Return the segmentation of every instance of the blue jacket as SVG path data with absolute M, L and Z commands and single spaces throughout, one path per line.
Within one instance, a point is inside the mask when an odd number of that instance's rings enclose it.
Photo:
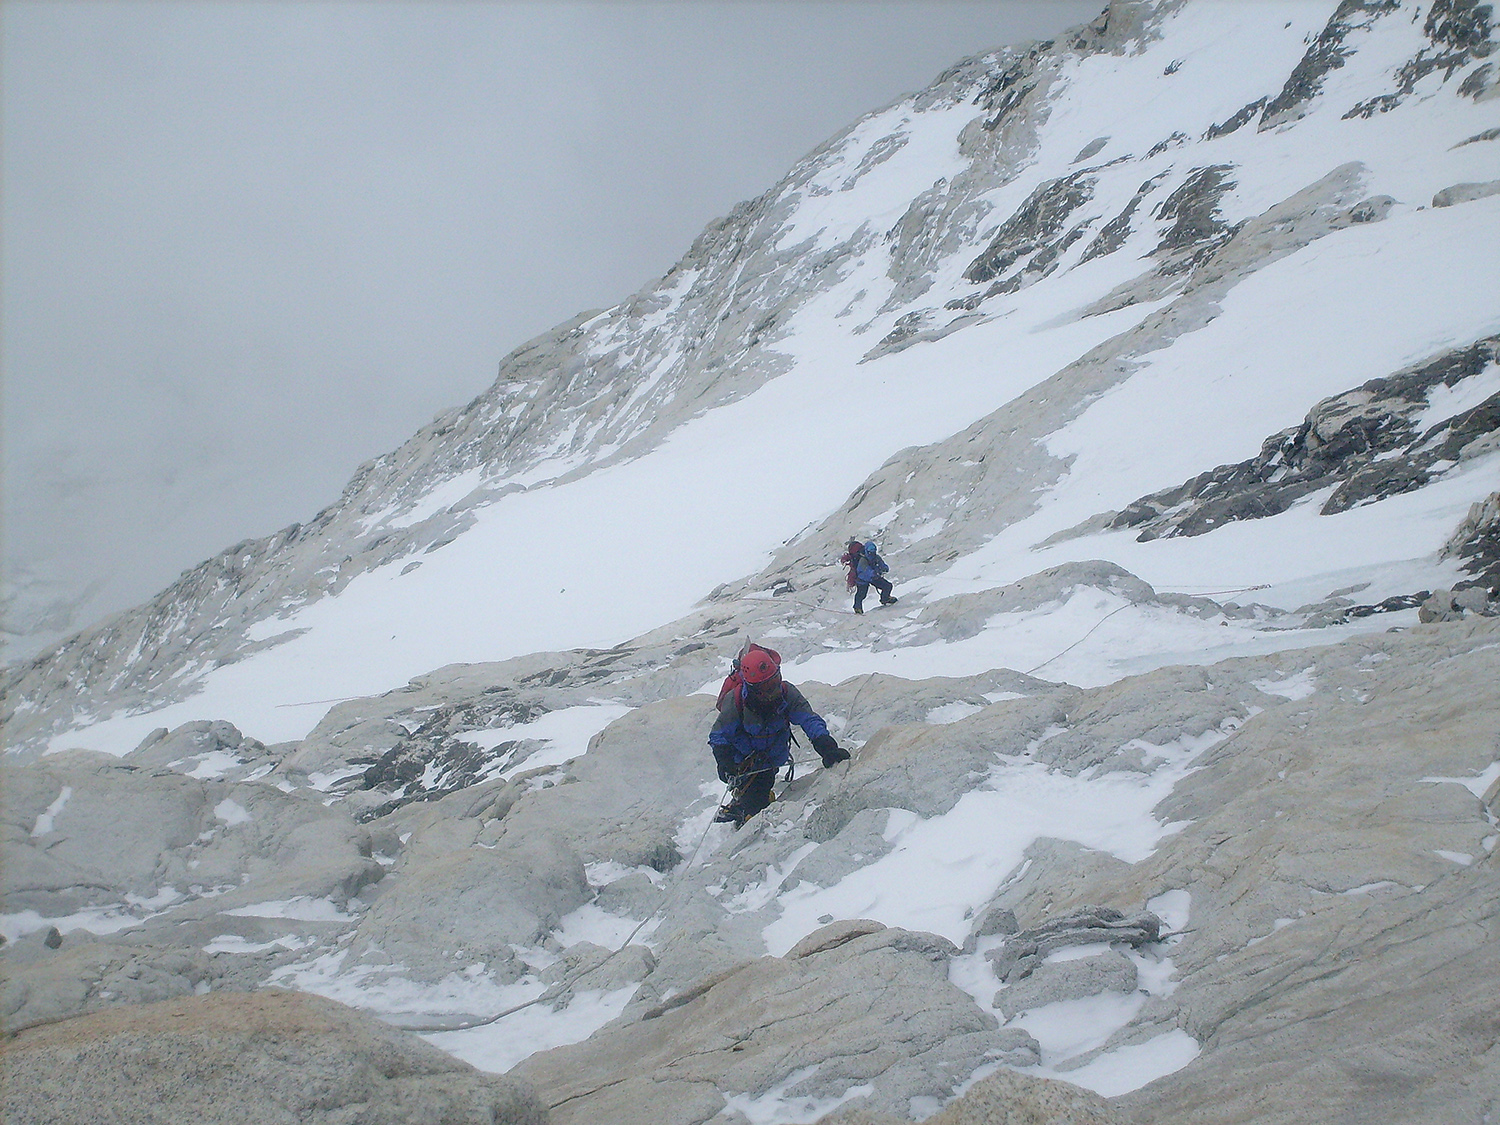
M 763 768 L 781 768 L 790 758 L 791 723 L 796 723 L 812 739 L 827 734 L 827 725 L 811 708 L 797 686 L 786 683 L 782 694 L 767 711 L 760 707 L 743 684 L 725 696 L 720 706 L 718 718 L 707 739 L 718 757 L 722 749 L 737 767 L 755 757 L 757 765 Z
M 878 555 L 873 541 L 865 544 L 864 549 L 856 561 L 856 577 L 859 582 L 866 583 L 889 570 L 888 566 Z

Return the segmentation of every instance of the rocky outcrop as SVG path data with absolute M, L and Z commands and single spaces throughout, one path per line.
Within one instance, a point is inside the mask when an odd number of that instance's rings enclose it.
M 603 1030 L 585 1043 L 535 1056 L 513 1072 L 536 1086 L 559 1125 L 600 1120 L 660 1122 L 669 1125 L 726 1120 L 724 1090 L 753 1095 L 777 1086 L 777 1097 L 827 1103 L 862 1088 L 861 1104 L 884 1110 L 905 1107 L 913 1097 L 944 1097 L 952 1075 L 971 1072 L 988 1058 L 1023 1065 L 1036 1061 L 1036 1044 L 1025 1032 L 1001 1030 L 947 980 L 947 962 L 958 951 L 942 938 L 885 928 L 827 943 L 814 939 L 798 957 L 766 958 L 743 965 L 648 1019 Z
M 455 1125 L 547 1125 L 547 1113 L 528 1088 L 513 1079 L 483 1074 L 420 1040 L 337 1003 L 306 994 L 267 990 L 249 994 L 222 994 L 112 1010 L 24 1031 L 0 1046 L 0 1106 L 9 1125 L 73 1125 L 89 1121 L 136 1125 L 163 1125 L 185 1121 L 219 1121 L 263 1125 L 297 1122 L 309 1125 L 409 1125 L 415 1121 Z
M 1445 557 L 1462 559 L 1462 569 L 1472 577 L 1459 587 L 1472 585 L 1488 590 L 1492 597 L 1500 597 L 1500 493 L 1494 493 L 1484 500 L 1475 503 L 1443 549 Z
M 195 778 L 170 769 L 149 770 L 78 750 L 24 769 L 7 769 L 3 790 L 3 890 L 8 938 L 57 932 L 56 944 L 13 940 L 0 947 L 4 978 L 0 1010 L 7 1031 L 120 1003 L 162 1000 L 207 988 L 241 986 L 260 980 L 261 964 L 251 964 L 251 973 L 203 954 L 202 944 L 228 931 L 240 945 L 255 949 L 271 917 L 297 909 L 289 903 L 316 904 L 309 926 L 335 930 L 351 899 L 385 874 L 371 855 L 370 837 L 343 812 L 267 784 L 222 782 Z M 292 951 L 275 943 L 278 932 L 258 947 L 286 956 Z M 190 735 L 178 741 L 175 752 L 203 745 Z
M 1394 72 L 1394 89 L 1361 102 L 1343 114 L 1345 119 L 1389 112 L 1413 94 L 1418 84 L 1429 75 L 1441 71 L 1444 83 L 1476 61 L 1487 58 L 1498 49 L 1493 5 L 1475 0 L 1436 0 L 1429 9 L 1422 29 L 1427 42 Z M 1482 71 L 1491 64 L 1485 63 L 1468 73 L 1460 86 L 1460 94 L 1477 95 L 1484 86 Z
M 1440 1122 L 1438 1090 L 1484 1090 L 1487 997 L 1470 982 L 1491 978 L 1494 809 L 1492 696 L 1500 622 L 1468 617 L 1325 647 L 1154 672 L 1088 691 L 1008 674 L 917 683 L 884 676 L 801 686 L 859 752 L 851 763 L 778 785 L 778 799 L 745 833 L 712 834 L 706 820 L 718 793 L 702 743 L 706 697 L 682 696 L 643 706 L 606 728 L 545 787 L 489 781 L 356 822 L 357 792 L 308 799 L 269 783 L 209 779 L 83 755 L 7 770 L 6 872 L 46 874 L 25 884 L 37 925 L 1 947 L 12 1029 L 84 1011 L 295 980 L 429 1024 L 490 1015 L 513 1003 L 514 986 L 545 987 L 542 1016 L 609 989 L 625 1007 L 585 1042 L 535 1055 L 523 1065 L 559 1120 L 712 1120 L 733 1105 L 842 1107 L 910 1117 L 912 1098 L 932 1110 L 985 1064 L 1034 1066 L 1039 1046 L 1028 1012 L 1107 997 L 1131 1015 L 1094 1049 L 1043 1061 L 1061 1075 L 1115 1051 L 1188 1035 L 1202 1053 L 1189 1067 L 1119 1101 L 1151 1121 L 1292 1121 L 1309 1100 L 1416 1122 Z M 1139 787 L 1181 754 L 1197 754 L 1154 815 L 1175 828 L 1132 862 L 1061 839 L 1040 839 L 954 941 L 865 920 L 834 921 L 767 958 L 764 932 L 780 913 L 769 872 L 794 873 L 804 892 L 833 886 L 889 853 L 892 816 L 942 817 L 995 769 L 1012 768 Z M 654 917 L 650 949 L 566 939 L 565 915 L 586 908 L 627 928 Z M 437 679 L 402 705 L 494 687 L 494 668 Z M 253 878 L 197 888 L 167 881 L 225 866 Z M 117 917 L 125 928 L 90 935 L 68 911 Z M 1074 579 L 1058 574 L 1012 595 L 1045 599 Z M 104 830 L 138 841 L 121 857 L 97 841 Z M 932 709 L 968 701 L 953 722 L 923 722 Z M 365 882 L 341 899 L 339 871 Z M 1125 593 L 1139 580 L 1097 574 Z
M 1263 109 L 1258 129 L 1262 131 L 1299 119 L 1307 114 L 1311 102 L 1322 91 L 1326 77 L 1333 71 L 1343 67 L 1347 58 L 1354 53 L 1359 33 L 1367 30 L 1378 20 L 1396 11 L 1399 6 L 1398 0 L 1342 0 L 1336 10 L 1295 67 L 1280 90 Z
M 1500 337 L 1486 337 L 1467 347 L 1454 350 L 1318 403 L 1299 426 L 1267 438 L 1257 458 L 1211 470 L 1177 487 L 1139 499 L 1120 512 L 1085 523 L 1074 532 L 1100 527 L 1136 529 L 1139 541 L 1174 536 L 1204 534 L 1233 521 L 1275 516 L 1316 491 L 1332 489 L 1319 511 L 1328 515 L 1425 486 L 1474 458 L 1500 451 L 1500 391 L 1466 405 L 1461 388 L 1479 387 L 1500 365 Z
M 1166 593 L 1081 546 L 1059 566 L 1024 566 L 1027 549 L 1126 527 L 1144 539 L 1191 536 L 1316 499 L 1330 516 L 1388 499 L 1484 495 L 1497 450 L 1497 340 L 1479 310 L 1380 347 L 1428 358 L 1316 403 L 1310 390 L 1255 459 L 1217 468 L 1044 540 L 1054 527 L 1220 460 L 1207 436 L 1183 468 L 1102 501 L 1067 488 L 1091 470 L 1052 439 L 1168 353 L 1195 355 L 1193 334 L 1236 316 L 1237 288 L 1295 253 L 1317 269 L 1421 228 L 1458 253 L 1463 222 L 1491 207 L 1466 178 L 1492 140 L 1471 100 L 1490 96 L 1488 16 L 1459 2 L 1428 5 L 1397 29 L 1388 0 L 1341 2 L 1298 66 L 1189 121 L 1165 114 L 1160 134 L 1085 120 L 1069 76 L 1108 70 L 1167 106 L 1202 58 L 1137 60 L 1183 4 L 1124 2 L 1063 40 L 981 55 L 824 145 L 774 189 L 709 227 L 670 275 L 614 309 L 583 315 L 509 356 L 493 389 L 359 472 L 342 499 L 304 526 L 220 553 L 144 608 L 73 640 L 7 683 L 5 763 L 3 1013 L 34 1102 L 91 1108 L 55 1074 L 156 1069 L 231 1100 L 244 1080 L 228 1061 L 222 1088 L 188 1067 L 238 1051 L 253 1076 L 277 1052 L 329 1077 L 327 1106 L 272 1080 L 256 1111 L 314 1120 L 459 1119 L 500 1109 L 461 1067 L 408 1059 L 409 1040 L 254 990 L 294 984 L 384 1014 L 464 1057 L 530 1076 L 558 1122 L 908 1121 L 1205 1122 L 1396 1121 L 1482 1121 L 1496 1092 L 1497 790 L 1497 497 L 1477 503 L 1440 556 L 1409 560 L 1412 587 L 1371 590 L 1363 575 L 1300 574 L 1299 610 Z M 690 611 L 618 644 L 440 667 L 379 695 L 335 701 L 299 741 L 266 746 L 212 715 L 155 732 L 123 759 L 39 752 L 68 723 L 190 695 L 202 674 L 279 642 L 277 614 L 334 594 L 374 566 L 424 566 L 497 498 L 649 453 L 678 424 L 760 389 L 817 338 L 860 380 L 961 377 L 950 425 L 859 464 L 802 526 L 764 534 L 751 577 L 727 581 Z M 852 758 L 826 769 L 808 754 L 742 832 L 712 821 L 725 790 L 704 744 L 716 684 L 745 638 L 769 641 Z M 1412 50 L 1461 123 L 1440 138 L 1451 163 L 1417 183 L 1449 210 L 1377 193 L 1388 157 L 1341 140 L 1323 164 L 1290 131 L 1324 97 L 1377 93 Z M 877 529 L 906 588 L 896 609 L 855 618 L 831 547 L 856 528 Z M 919 151 L 943 152 L 942 175 L 915 160 L 891 193 L 879 180 Z M 1022 521 L 1072 513 L 1017 547 Z M 1037 149 L 1049 123 L 1068 138 L 1062 157 Z M 1392 130 L 1378 105 L 1348 135 Z M 1110 1089 L 1112 1106 L 1042 1076 Z M 161 1012 L 195 1030 L 182 1047 Z M 989 355 L 988 331 L 1019 354 Z M 1379 34 L 1381 59 L 1355 58 Z
M 927 1125 L 1124 1125 L 1125 1120 L 1099 1096 L 1063 1083 L 1002 1070 L 977 1081 L 960 1097 L 932 1116 L 925 1118 Z M 857 1101 L 852 1108 L 841 1110 L 820 1119 L 817 1125 L 907 1125 L 907 1118 L 865 1109 Z

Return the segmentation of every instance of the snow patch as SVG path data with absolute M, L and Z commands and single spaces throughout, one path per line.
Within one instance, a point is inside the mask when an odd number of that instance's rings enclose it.
M 249 822 L 252 818 L 249 812 L 232 799 L 224 798 L 214 808 L 214 814 L 216 818 L 231 826 Z
M 1317 690 L 1313 675 L 1314 670 L 1311 666 L 1282 680 L 1254 680 L 1251 685 L 1263 693 L 1281 696 L 1292 701 L 1300 700 L 1311 696 Z
M 33 838 L 49 834 L 53 831 L 55 817 L 61 812 L 71 798 L 73 791 L 71 786 L 62 786 L 58 796 L 51 803 L 44 812 L 38 815 L 30 834 Z
M 828 1098 L 788 1097 L 787 1091 L 817 1073 L 819 1065 L 797 1069 L 783 1081 L 756 1097 L 746 1094 L 724 1095 L 725 1111 L 742 1115 L 749 1125 L 804 1125 L 817 1121 L 841 1106 L 856 1099 L 869 1096 L 874 1090 L 870 1084 L 853 1085 L 840 1096 Z
M 355 916 L 342 912 L 330 899 L 305 896 L 298 896 L 285 900 L 270 900 L 241 907 L 222 911 L 223 915 L 271 919 L 282 919 L 317 922 L 342 922 L 355 920 Z

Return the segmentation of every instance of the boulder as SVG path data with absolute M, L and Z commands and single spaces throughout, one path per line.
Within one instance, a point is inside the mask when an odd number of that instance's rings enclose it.
M 1098 956 L 1055 962 L 1045 962 L 1025 978 L 999 991 L 994 998 L 994 1004 L 1008 1019 L 1021 1012 L 1057 1002 L 1081 999 L 1107 992 L 1130 993 L 1137 988 L 1137 968 L 1131 960 L 1119 952 L 1110 951 Z
M 106 1121 L 119 1125 L 177 1125 L 181 1122 L 233 1122 L 237 1125 L 441 1125 L 546 1125 L 547 1113 L 527 1087 L 509 1078 L 485 1075 L 416 1038 L 335 1002 L 307 994 L 268 989 L 254 994 L 227 993 L 114 1009 L 23 1031 L 4 1045 L 0 1058 L 5 1074 L 0 1115 L 10 1125 L 66 1125 Z
M 764 1097 L 770 1090 L 787 1099 L 836 1100 L 860 1085 L 871 1089 L 862 1106 L 904 1112 L 913 1097 L 945 1099 L 956 1077 L 998 1060 L 1020 1065 L 1035 1064 L 1039 1048 L 1025 1031 L 1001 1028 L 948 980 L 948 958 L 958 951 L 942 937 L 864 922 L 835 924 L 812 934 L 792 958 L 765 957 L 736 966 L 650 1011 L 651 1018 L 608 1026 L 584 1042 L 533 1055 L 511 1072 L 532 1082 L 551 1106 L 557 1125 L 602 1121 L 664 1125 L 691 1125 L 717 1118 L 729 1097 Z
M 1500 179 L 1482 182 L 1465 182 L 1452 185 L 1435 193 L 1432 199 L 1432 207 L 1443 208 L 1473 201 L 1500 193 Z
M 1004 1070 L 1000 1070 L 976 1083 L 962 1096 L 926 1120 L 926 1125 L 1121 1125 L 1123 1119 L 1100 1097 L 1086 1090 L 1065 1083 Z M 857 1103 L 820 1119 L 816 1125 L 906 1125 L 906 1118 L 872 1111 Z

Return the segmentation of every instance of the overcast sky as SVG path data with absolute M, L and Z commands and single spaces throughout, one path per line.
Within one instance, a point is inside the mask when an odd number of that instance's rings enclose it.
M 583 309 L 611 305 L 666 271 L 706 223 L 775 183 L 798 158 L 860 115 L 924 85 L 958 59 L 1004 43 L 1049 36 L 1096 15 L 1104 0 L 865 2 L 355 3 L 5 2 L 3 20 L 3 241 L 0 246 L 7 571 L 26 568 L 30 593 L 12 605 L 8 627 L 24 626 L 39 594 L 73 596 L 95 583 L 85 619 L 143 600 L 215 550 L 303 519 L 333 500 L 358 463 L 396 446 L 436 413 L 482 392 L 511 348 Z

